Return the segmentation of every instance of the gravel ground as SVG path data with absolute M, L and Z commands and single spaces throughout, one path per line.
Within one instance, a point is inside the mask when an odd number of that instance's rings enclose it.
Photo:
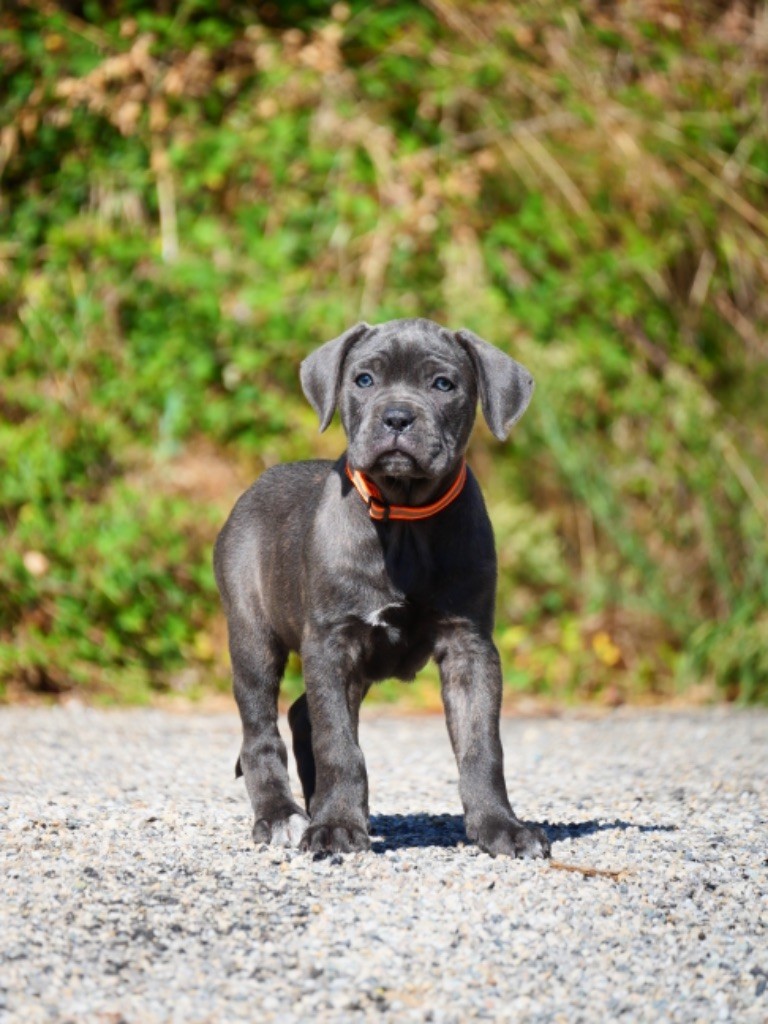
M 370 771 L 373 852 L 317 860 L 296 851 L 253 847 L 245 788 L 232 777 L 240 731 L 236 716 L 56 708 L 0 710 L 0 854 L 3 870 L 0 928 L 0 1020 L 17 1022 L 57 1021 L 149 1024 L 153 1022 L 466 1021 L 768 1021 L 768 716 L 765 712 L 617 713 L 601 718 L 503 720 L 509 790 L 519 814 L 547 824 L 556 863 L 607 872 L 594 875 L 539 863 L 493 859 L 464 843 L 454 764 L 441 718 L 367 718 L 361 736 Z

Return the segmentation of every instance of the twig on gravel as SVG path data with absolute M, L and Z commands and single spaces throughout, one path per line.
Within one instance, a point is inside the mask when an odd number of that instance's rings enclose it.
M 549 867 L 553 869 L 571 872 L 579 873 L 586 877 L 607 877 L 617 881 L 622 881 L 632 873 L 630 869 L 611 870 L 571 864 L 550 860 Z

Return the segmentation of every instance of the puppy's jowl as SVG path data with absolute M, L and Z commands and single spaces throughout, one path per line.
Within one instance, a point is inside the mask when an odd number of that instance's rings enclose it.
M 228 621 L 235 694 L 243 724 L 243 742 L 237 769 L 243 775 L 255 816 L 253 839 L 330 852 L 368 849 L 368 787 L 364 758 L 358 742 L 359 707 L 372 683 L 390 677 L 409 679 L 432 657 L 438 665 L 450 736 L 457 761 L 467 835 L 489 853 L 534 857 L 548 856 L 548 840 L 541 829 L 520 823 L 510 805 L 505 784 L 499 727 L 502 681 L 499 657 L 492 638 L 497 566 L 492 531 L 480 490 L 464 459 L 478 401 L 493 434 L 503 440 L 529 403 L 534 381 L 522 366 L 468 330 L 450 331 L 426 319 L 411 319 L 370 326 L 362 322 L 309 356 L 301 366 L 302 387 L 325 430 L 338 406 L 349 447 L 338 460 L 287 464 L 269 469 L 238 501 L 215 545 L 215 571 Z M 277 727 L 277 692 L 290 650 L 301 654 L 306 690 L 288 712 L 295 754 L 309 817 L 292 798 L 286 766 L 288 757 Z

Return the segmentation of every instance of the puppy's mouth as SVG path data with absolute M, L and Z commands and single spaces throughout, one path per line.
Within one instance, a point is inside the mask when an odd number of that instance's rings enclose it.
M 424 471 L 419 465 L 415 457 L 401 449 L 393 449 L 384 452 L 379 455 L 371 466 L 369 472 L 397 478 L 403 478 L 424 477 Z
M 437 440 L 420 437 L 409 432 L 402 436 L 381 436 L 373 439 L 363 434 L 350 442 L 349 453 L 353 465 L 379 482 L 386 478 L 390 481 L 400 481 L 413 484 L 438 478 L 446 469 L 445 453 Z

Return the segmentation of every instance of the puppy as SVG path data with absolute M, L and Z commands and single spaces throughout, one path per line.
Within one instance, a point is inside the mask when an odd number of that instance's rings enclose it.
M 533 378 L 521 365 L 468 330 L 450 331 L 426 319 L 401 319 L 378 325 L 358 324 L 312 353 L 301 366 L 301 383 L 325 430 L 338 407 L 349 445 L 337 461 L 310 461 L 271 467 L 239 500 L 215 543 L 214 568 L 228 624 L 234 691 L 243 724 L 243 742 L 236 772 L 243 775 L 255 816 L 254 841 L 298 845 L 306 850 L 329 853 L 369 849 L 367 773 L 358 740 L 359 708 L 372 683 L 390 677 L 410 680 L 431 657 L 438 665 L 449 733 L 458 765 L 467 836 L 488 853 L 524 857 L 548 857 L 549 841 L 541 828 L 524 824 L 514 814 L 507 796 L 499 731 L 502 684 L 500 660 L 492 638 L 497 570 L 492 530 L 479 487 L 464 458 L 479 401 L 490 430 L 502 441 L 527 407 L 533 390 Z M 293 799 L 289 785 L 286 750 L 277 730 L 277 693 L 290 650 L 301 654 L 306 691 L 288 712 L 296 759 L 309 817 Z

